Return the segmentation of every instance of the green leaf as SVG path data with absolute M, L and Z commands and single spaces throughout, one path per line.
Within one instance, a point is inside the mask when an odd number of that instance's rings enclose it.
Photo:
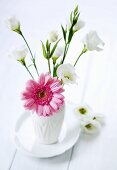
M 73 28 L 71 26 L 69 33 L 68 40 L 68 42 L 69 44 L 73 36 L 74 32 L 73 33 Z
M 79 12 L 78 15 L 74 17 L 73 21 L 73 25 L 72 23 L 73 27 L 77 22 L 80 14 Z
M 64 40 L 66 43 L 66 38 L 67 28 L 66 31 L 62 25 L 61 26 L 63 34 Z
M 28 68 L 34 65 L 35 64 L 30 64 L 28 67 Z
M 48 49 L 48 47 L 49 41 L 47 39 L 46 44 L 46 49 Z
M 52 57 L 53 63 L 55 66 L 56 62 L 59 57 L 55 56 Z
M 41 40 L 42 46 L 43 55 L 47 60 L 47 55 L 45 47 L 43 42 Z
M 50 59 L 54 53 L 56 48 L 58 44 L 61 39 L 59 39 L 55 44 L 52 49 L 51 53 L 50 54 Z
M 46 47 L 47 51 L 50 51 L 50 47 L 51 43 L 49 43 L 48 39 L 46 42 Z
M 74 10 L 74 15 L 77 15 L 78 11 L 78 4 Z

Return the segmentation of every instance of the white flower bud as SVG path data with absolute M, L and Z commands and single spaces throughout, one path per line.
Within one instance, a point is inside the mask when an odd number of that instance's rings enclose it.
M 52 43 L 58 40 L 58 34 L 56 30 L 54 30 L 50 32 L 49 35 L 50 42 Z
M 85 26 L 85 22 L 81 20 L 77 20 L 79 21 L 74 25 L 73 30 L 76 31 L 80 30 L 81 29 Z
M 55 49 L 54 56 L 55 56 L 59 57 L 63 55 L 64 51 L 64 47 L 62 46 L 57 46 L 56 51 Z
M 17 18 L 13 16 L 14 17 L 12 17 L 8 19 L 7 19 L 6 23 L 8 28 L 12 31 L 14 31 L 19 32 L 20 30 L 20 22 Z
M 13 50 L 12 51 L 10 55 L 9 53 L 9 57 L 16 59 L 18 61 L 22 60 L 23 58 L 24 60 L 28 52 L 28 49 L 24 46 L 19 47 L 21 48 L 16 48 Z

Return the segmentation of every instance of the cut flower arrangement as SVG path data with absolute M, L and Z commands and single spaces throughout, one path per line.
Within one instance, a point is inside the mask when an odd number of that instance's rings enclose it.
M 55 29 L 49 33 L 49 37 L 45 43 L 41 41 L 43 57 L 44 57 L 48 64 L 48 69 L 46 73 L 40 73 L 38 70 L 38 62 L 36 62 L 36 59 L 32 52 L 32 51 L 21 29 L 20 21 L 16 17 L 12 17 L 7 20 L 7 25 L 10 30 L 15 32 L 21 36 L 24 41 L 26 46 L 22 46 L 22 47 L 14 50 L 10 56 L 16 59 L 19 63 L 21 63 L 30 75 L 31 79 L 27 83 L 25 89 L 22 94 L 22 100 L 24 100 L 24 105 L 25 109 L 30 110 L 32 114 L 32 116 L 35 132 L 39 139 L 39 142 L 45 144 L 49 144 L 57 142 L 63 122 L 64 118 L 65 108 L 64 95 L 62 94 L 64 91 L 64 85 L 77 83 L 77 79 L 78 77 L 75 71 L 75 67 L 77 64 L 81 56 L 85 53 L 89 51 L 101 51 L 103 46 L 104 46 L 104 42 L 100 39 L 96 32 L 97 31 L 92 31 L 88 32 L 82 42 L 83 44 L 83 48 L 81 52 L 76 59 L 73 66 L 69 63 L 65 63 L 65 59 L 66 59 L 70 44 L 73 38 L 78 31 L 83 28 L 85 24 L 80 18 L 80 14 L 77 6 L 71 13 L 69 19 L 69 23 L 65 26 L 61 25 L 62 37 L 59 37 L 58 33 Z M 86 122 L 82 121 L 81 125 L 87 133 L 86 127 L 90 129 L 95 126 L 96 129 L 93 119 L 86 124 Z M 33 67 L 38 76 L 38 80 L 35 79 L 29 67 Z M 30 54 L 30 65 L 27 64 L 27 55 L 28 51 Z M 59 45 L 62 39 L 64 41 L 64 45 L 62 46 Z M 96 124 L 96 119 L 95 122 Z

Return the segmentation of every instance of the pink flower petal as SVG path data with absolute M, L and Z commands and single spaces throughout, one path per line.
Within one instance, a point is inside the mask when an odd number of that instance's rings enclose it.
M 60 86 L 61 87 L 56 87 L 51 89 L 53 93 L 60 93 L 64 92 L 64 89 Z
M 62 87 L 61 89 L 59 89 L 55 92 L 57 93 L 61 93 L 65 91 Z
M 57 104 L 63 103 L 61 102 L 63 101 L 55 97 L 53 97 L 52 100 L 54 102 Z
M 61 90 L 61 86 L 57 86 L 59 87 L 51 87 L 52 92 L 55 92 L 59 90 L 60 88 Z
M 50 72 L 49 74 L 48 72 L 45 76 L 45 86 L 46 84 L 51 78 Z
M 42 73 L 39 78 L 39 81 L 38 81 L 40 85 L 44 85 L 45 81 L 45 75 Z
M 64 96 L 62 94 L 54 93 L 53 96 L 60 99 L 64 99 Z
M 30 108 L 32 105 L 33 107 L 34 101 L 33 99 L 30 99 L 25 102 L 25 107 Z
M 58 108 L 57 104 L 53 101 L 52 102 L 51 100 L 50 105 L 55 111 L 59 109 Z
M 54 82 L 52 85 L 49 86 L 52 88 L 57 87 L 61 85 L 59 81 Z
M 43 113 L 43 106 L 42 105 L 38 105 L 38 112 L 37 113 L 41 116 Z
M 32 95 L 30 94 L 32 93 L 24 92 L 21 94 L 21 98 L 22 100 L 29 99 L 30 99 Z
M 31 80 L 27 81 L 27 85 L 26 83 L 27 88 L 30 87 L 28 88 L 33 88 L 38 87 L 38 83 L 37 82 L 33 80 Z
M 43 112 L 43 116 L 51 115 L 50 114 L 50 109 L 48 105 L 44 105 Z

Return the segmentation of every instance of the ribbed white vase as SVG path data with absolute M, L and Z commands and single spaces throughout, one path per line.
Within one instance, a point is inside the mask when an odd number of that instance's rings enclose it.
M 36 113 L 32 114 L 32 120 L 34 128 L 35 133 L 38 138 L 39 143 L 45 144 L 49 144 L 56 143 L 58 140 L 59 135 L 61 130 L 64 118 L 65 110 L 65 106 L 61 106 L 63 107 L 57 112 L 53 115 L 48 117 L 40 116 L 39 117 Z

